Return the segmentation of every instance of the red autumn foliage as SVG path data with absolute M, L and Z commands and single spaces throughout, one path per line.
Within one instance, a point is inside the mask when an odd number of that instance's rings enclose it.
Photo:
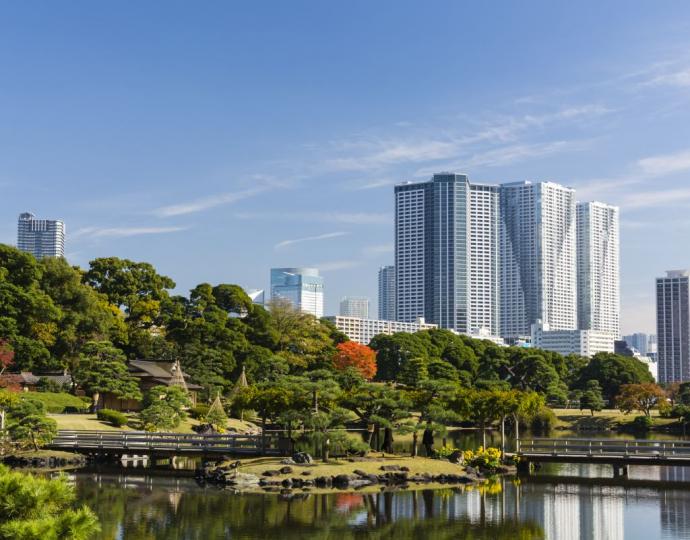
M 342 371 L 350 367 L 356 368 L 365 379 L 370 380 L 377 374 L 376 352 L 367 346 L 351 341 L 337 344 L 337 352 L 334 359 L 334 364 L 337 369 Z
M 8 341 L 0 339 L 0 375 L 11 365 L 14 359 L 15 354 L 13 350 Z

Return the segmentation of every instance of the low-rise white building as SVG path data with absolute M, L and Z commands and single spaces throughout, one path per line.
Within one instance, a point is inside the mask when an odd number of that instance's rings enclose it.
M 361 344 L 368 345 L 372 338 L 379 334 L 385 334 L 389 335 L 400 332 L 413 333 L 422 330 L 437 328 L 437 324 L 426 324 L 423 318 L 419 318 L 416 322 L 402 322 L 352 317 L 336 316 L 330 316 L 325 318 L 333 323 L 337 328 L 352 340 Z
M 615 336 L 609 333 L 591 330 L 550 330 L 548 326 L 539 321 L 532 325 L 532 340 L 531 347 L 556 352 L 562 355 L 574 354 L 585 357 L 591 357 L 600 352 L 614 352 Z

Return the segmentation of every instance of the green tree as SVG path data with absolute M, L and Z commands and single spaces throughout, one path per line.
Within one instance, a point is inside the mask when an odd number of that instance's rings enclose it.
M 381 381 L 393 381 L 398 380 L 401 371 L 404 365 L 412 358 L 423 358 L 428 359 L 428 351 L 422 338 L 419 334 L 398 333 L 391 335 L 378 335 L 373 338 L 368 346 L 377 352 L 376 360 L 377 364 L 377 369 L 376 380 Z
M 598 380 L 592 379 L 586 383 L 584 391 L 580 399 L 580 409 L 589 409 L 593 417 L 595 411 L 601 411 L 604 406 L 604 400 L 602 396 L 602 390 Z
M 57 424 L 55 420 L 38 414 L 30 414 L 19 419 L 16 423 L 12 423 L 9 428 L 9 434 L 11 439 L 21 445 L 26 445 L 30 444 L 33 449 L 37 451 L 43 446 L 50 443 L 57 434 Z
M 175 386 L 156 386 L 147 391 L 144 397 L 143 408 L 139 415 L 140 419 L 143 423 L 146 429 L 150 431 L 157 431 L 177 428 L 187 417 L 185 410 L 191 406 L 191 402 L 188 395 L 182 388 Z
M 605 400 L 612 402 L 623 384 L 653 383 L 653 379 L 646 365 L 642 362 L 634 358 L 608 353 L 598 353 L 592 357 L 591 361 L 582 369 L 575 386 L 584 390 L 589 380 L 597 380 L 601 388 Z
M 140 399 L 141 395 L 137 379 L 129 373 L 123 353 L 109 342 L 89 342 L 82 348 L 82 352 L 79 357 L 71 366 L 71 372 L 75 383 L 85 391 L 87 395 L 92 397 L 94 409 L 98 409 L 99 396 L 104 393 L 110 393 L 122 399 Z
M 422 381 L 428 378 L 429 375 L 428 370 L 428 362 L 425 358 L 417 357 L 409 360 L 405 363 L 400 371 L 398 378 L 398 381 L 408 386 L 413 387 L 417 386 Z
M 76 498 L 74 487 L 69 484 L 66 477 L 52 478 L 35 476 L 12 471 L 0 465 L 0 534 L 0 539 L 15 540 L 87 540 L 100 530 L 97 517 L 88 507 L 74 508 Z

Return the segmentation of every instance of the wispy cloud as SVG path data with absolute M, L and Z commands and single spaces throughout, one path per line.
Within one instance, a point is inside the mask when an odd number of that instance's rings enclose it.
M 690 148 L 673 153 L 664 154 L 643 158 L 628 166 L 628 172 L 619 176 L 608 178 L 601 178 L 588 180 L 577 185 L 578 196 L 582 198 L 594 198 L 604 195 L 611 197 L 625 195 L 628 187 L 651 179 L 663 177 L 683 172 L 690 171 Z M 668 193 L 668 191 L 657 190 L 658 193 Z
M 357 225 L 390 224 L 392 216 L 386 213 L 368 213 L 362 212 L 356 213 L 334 212 L 238 212 L 233 215 L 238 219 L 249 220 L 271 220 L 276 221 L 283 220 L 313 222 L 320 222 L 339 223 Z
M 181 203 L 158 208 L 153 211 L 154 215 L 160 217 L 170 217 L 199 212 L 223 205 L 234 203 L 257 195 L 267 191 L 268 186 L 258 186 L 252 188 L 231 192 L 222 193 Z
M 362 251 L 365 255 L 376 256 L 381 254 L 390 253 L 394 252 L 394 246 L 391 242 L 386 244 L 372 245 L 364 247 Z
M 325 272 L 342 270 L 356 267 L 362 265 L 362 261 L 354 260 L 338 260 L 334 261 L 330 261 L 312 265 L 320 270 Z
M 87 238 L 95 239 L 100 238 L 119 238 L 146 235 L 167 234 L 187 230 L 189 227 L 170 226 L 172 227 L 117 227 L 109 228 L 89 227 L 81 228 L 69 234 L 70 239 Z
M 298 244 L 306 242 L 316 241 L 335 238 L 344 236 L 349 233 L 341 231 L 339 232 L 334 232 L 318 235 L 294 239 L 284 240 L 274 245 L 274 249 L 281 249 L 291 245 Z
M 630 209 L 635 209 L 662 206 L 686 205 L 690 200 L 690 188 L 681 188 L 677 189 L 660 190 L 629 193 L 623 197 L 620 203 L 623 207 Z
M 540 115 L 506 116 L 493 121 L 480 123 L 472 129 L 471 135 L 447 127 L 441 128 L 416 129 L 414 133 L 401 138 L 397 137 L 359 137 L 354 140 L 342 140 L 331 143 L 331 151 L 336 155 L 325 160 L 323 165 L 326 170 L 344 171 L 367 170 L 375 170 L 399 164 L 419 163 L 455 159 L 460 155 L 487 151 L 485 147 L 497 144 L 515 143 L 517 139 L 531 129 L 539 130 L 553 124 L 574 123 L 601 116 L 614 111 L 610 108 L 597 104 L 587 104 L 582 106 L 568 107 Z M 523 152 L 511 156 L 513 160 L 540 155 Z M 543 149 L 549 147 L 553 152 L 559 147 L 550 142 L 542 144 Z M 516 150 L 525 145 L 517 144 Z M 476 147 L 483 144 L 482 150 Z
M 384 178 L 376 179 L 354 182 L 350 185 L 349 185 L 347 189 L 354 191 L 377 189 L 377 188 L 388 187 L 400 182 L 400 179 Z

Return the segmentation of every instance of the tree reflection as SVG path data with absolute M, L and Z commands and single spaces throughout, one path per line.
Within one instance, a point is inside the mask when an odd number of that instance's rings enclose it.
M 147 540 L 244 538 L 292 540 L 301 539 L 440 539 L 544 539 L 543 530 L 534 522 L 520 522 L 501 513 L 498 519 L 487 519 L 484 498 L 493 496 L 477 492 L 464 493 L 460 490 L 432 490 L 366 493 L 337 493 L 325 495 L 304 494 L 289 499 L 273 494 L 235 494 L 215 488 L 200 488 L 190 481 L 177 482 L 177 485 L 140 477 L 138 484 L 123 477 L 100 475 L 77 475 L 77 485 L 80 499 L 88 503 L 101 518 L 103 529 L 99 539 Z

